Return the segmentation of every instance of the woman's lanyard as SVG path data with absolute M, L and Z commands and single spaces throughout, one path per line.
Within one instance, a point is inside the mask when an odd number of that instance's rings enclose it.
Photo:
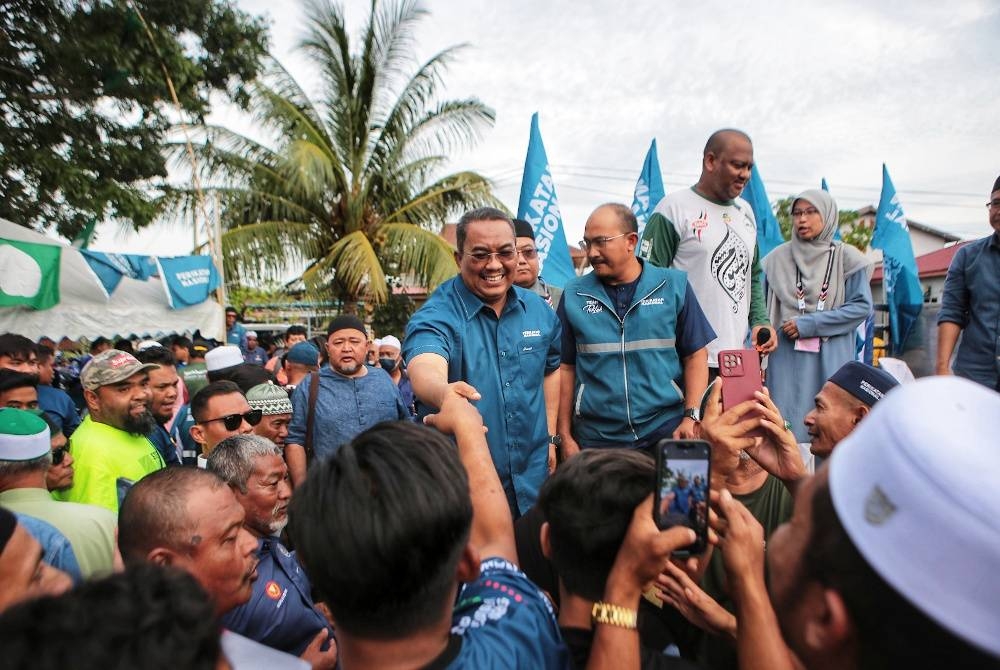
M 828 293 L 830 279 L 832 274 L 835 244 L 831 243 L 828 254 L 827 264 L 823 280 L 817 302 L 816 311 L 823 311 L 825 308 L 825 303 Z M 798 304 L 798 308 L 800 312 L 804 312 L 806 307 L 804 286 L 802 276 L 799 268 L 796 263 L 796 292 Z

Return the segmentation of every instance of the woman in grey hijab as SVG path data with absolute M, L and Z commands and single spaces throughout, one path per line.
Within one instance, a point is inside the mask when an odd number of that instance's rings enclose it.
M 838 224 L 838 208 L 831 196 L 824 190 L 807 190 L 797 196 L 792 205 L 792 239 L 771 252 L 763 260 L 769 320 L 779 336 L 779 347 L 768 357 L 767 384 L 773 401 L 790 424 L 799 443 L 809 442 L 810 437 L 802 419 L 813 408 L 813 399 L 828 378 L 845 363 L 856 358 L 855 330 L 872 312 L 873 303 L 869 283 L 873 263 L 855 248 L 834 239 Z

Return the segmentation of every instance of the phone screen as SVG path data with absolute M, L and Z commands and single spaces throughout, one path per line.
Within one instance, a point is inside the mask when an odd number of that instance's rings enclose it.
M 710 444 L 703 440 L 661 440 L 657 446 L 657 479 L 655 495 L 654 520 L 661 530 L 680 525 L 693 529 L 697 536 L 696 542 L 674 553 L 683 556 L 703 553 L 707 547 L 710 464 Z

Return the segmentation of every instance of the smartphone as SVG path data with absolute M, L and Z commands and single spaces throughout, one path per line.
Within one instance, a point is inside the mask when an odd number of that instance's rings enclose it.
M 738 349 L 736 350 L 723 350 L 718 353 L 719 376 L 723 378 L 722 394 L 723 410 L 727 410 L 740 403 L 754 398 L 754 393 L 762 390 L 762 378 L 759 355 L 754 349 Z
M 709 486 L 711 471 L 711 448 L 709 442 L 702 440 L 675 440 L 663 439 L 656 446 L 656 470 L 657 474 L 655 496 L 654 521 L 661 530 L 680 525 L 693 529 L 698 537 L 694 543 L 673 553 L 677 556 L 682 557 L 704 553 L 708 542 L 708 518 Z

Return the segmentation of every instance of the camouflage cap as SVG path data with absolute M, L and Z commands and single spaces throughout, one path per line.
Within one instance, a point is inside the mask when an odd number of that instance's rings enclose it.
M 80 377 L 83 387 L 88 390 L 94 390 L 102 386 L 120 382 L 139 372 L 160 368 L 155 364 L 143 364 L 132 355 L 126 352 L 115 349 L 110 349 L 95 356 L 86 364 L 81 373 Z

